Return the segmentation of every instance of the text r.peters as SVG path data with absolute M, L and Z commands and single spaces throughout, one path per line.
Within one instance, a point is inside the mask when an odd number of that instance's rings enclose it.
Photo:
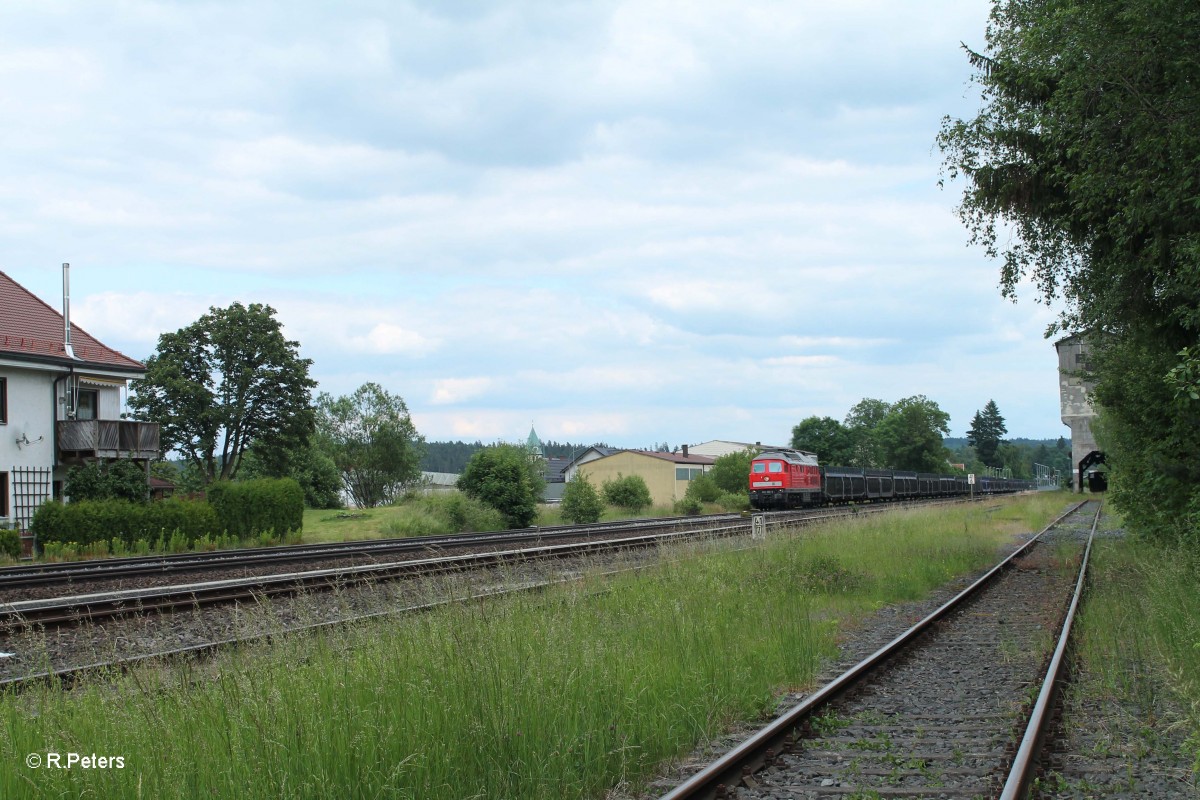
M 46 768 L 62 768 L 103 769 L 123 769 L 125 765 L 125 760 L 123 756 L 99 756 L 94 753 L 89 755 L 83 755 L 76 753 L 61 754 L 53 752 L 47 752 L 45 759 Z

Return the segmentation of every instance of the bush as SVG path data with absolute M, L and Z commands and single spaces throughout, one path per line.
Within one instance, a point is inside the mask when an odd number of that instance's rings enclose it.
M 420 495 L 407 495 L 403 501 L 395 504 L 411 511 L 413 519 L 400 518 L 389 523 L 385 528 L 385 532 L 396 535 L 428 535 L 444 533 L 478 532 L 504 530 L 507 526 L 507 520 L 499 511 L 478 500 L 468 497 L 460 492 L 442 494 Z M 428 530 L 421 529 L 421 520 L 425 520 Z
M 456 484 L 464 494 L 487 504 L 503 514 L 510 529 L 523 528 L 531 525 L 537 514 L 536 506 L 544 485 L 541 476 L 541 468 L 524 448 L 514 445 L 502 444 L 484 448 L 473 455 Z
M 21 553 L 21 546 L 18 532 L 14 530 L 0 530 L 0 555 L 4 555 L 14 559 L 20 558 Z
M 598 522 L 604 510 L 604 505 L 599 494 L 583 473 L 577 471 L 574 477 L 566 484 L 560 508 L 563 520 L 577 524 L 585 524 Z
M 697 498 L 686 496 L 678 500 L 674 504 L 674 509 L 677 514 L 692 515 L 696 515 L 700 513 L 702 509 L 702 504 Z
M 717 485 L 711 476 L 703 473 L 690 481 L 685 496 L 692 498 L 701 503 L 715 503 L 723 492 Z
M 615 479 L 606 480 L 602 486 L 601 492 L 605 501 L 610 504 L 636 513 L 652 505 L 652 498 L 645 480 L 639 475 L 624 476 L 620 472 Z
M 220 531 L 217 515 L 211 506 L 204 501 L 173 499 L 152 503 L 138 503 L 122 500 L 76 501 L 66 505 L 56 500 L 43 503 L 35 512 L 30 526 L 40 545 L 71 542 L 84 547 L 103 542 L 110 548 L 115 539 L 132 551 L 138 550 L 137 542 L 169 542 L 173 536 L 191 542 Z
M 724 492 L 716 499 L 716 503 L 728 512 L 745 511 L 750 509 L 749 495 L 745 490 L 740 492 Z
M 207 497 L 217 516 L 221 530 L 239 540 L 271 533 L 281 539 L 288 533 L 301 530 L 303 526 L 304 493 L 297 481 L 290 478 L 263 478 L 247 481 L 219 481 L 208 486 Z

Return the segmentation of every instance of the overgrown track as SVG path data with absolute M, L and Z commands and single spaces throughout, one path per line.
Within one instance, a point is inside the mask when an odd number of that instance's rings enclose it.
M 1041 688 L 1059 622 L 1075 607 L 1086 563 L 1082 558 L 1078 576 L 1065 569 L 1055 545 L 1082 551 L 1076 533 L 1089 515 L 1092 532 L 1099 517 L 1099 504 L 1080 504 L 950 602 L 787 712 L 759 732 L 665 796 L 664 800 L 737 797 L 747 799 L 858 797 L 974 798 L 1015 797 L 1028 780 L 1051 690 Z M 1032 734 L 1024 733 L 1032 708 L 1037 707 Z M 1022 767 L 1013 769 L 1019 742 Z
M 25 564 L 0 568 L 0 599 L 23 600 L 52 596 L 54 587 L 67 586 L 75 589 L 119 581 L 130 587 L 145 579 L 142 585 L 162 585 L 179 582 L 197 573 L 223 573 L 220 577 L 241 577 L 278 571 L 283 565 L 322 564 L 343 568 L 446 554 L 528 546 L 539 546 L 571 541 L 597 541 L 613 538 L 727 528 L 744 531 L 751 523 L 745 514 L 716 515 L 655 518 L 577 526 L 558 526 L 510 531 L 239 549 L 143 557 L 94 559 L 80 562 Z M 825 509 L 773 512 L 765 515 L 770 528 L 821 520 L 851 513 L 877 512 L 899 506 L 895 504 L 874 504 L 853 509 L 844 507 Z
M 23 587 L 110 580 L 121 578 L 181 574 L 232 568 L 249 568 L 352 558 L 375 558 L 405 553 L 432 553 L 451 548 L 548 543 L 582 536 L 677 530 L 695 528 L 697 517 L 674 517 L 603 523 L 593 525 L 532 528 L 513 531 L 396 538 L 349 542 L 251 548 L 140 557 L 108 558 L 62 563 L 25 564 L 0 568 L 0 591 Z M 704 521 L 717 524 L 741 520 L 739 514 L 705 516 Z

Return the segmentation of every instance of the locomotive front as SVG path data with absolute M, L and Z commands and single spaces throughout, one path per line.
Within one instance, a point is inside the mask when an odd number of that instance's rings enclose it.
M 749 494 L 752 508 L 760 510 L 779 508 L 791 508 L 819 503 L 821 488 L 819 468 L 815 454 L 797 450 L 777 450 L 762 453 L 752 461 L 749 479 Z

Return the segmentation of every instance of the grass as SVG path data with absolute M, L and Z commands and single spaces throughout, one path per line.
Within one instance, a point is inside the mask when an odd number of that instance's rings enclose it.
M 305 509 L 303 521 L 303 543 L 312 543 L 374 539 L 405 536 L 440 535 L 468 531 L 501 530 L 505 528 L 503 519 L 456 493 L 448 493 L 407 499 L 396 505 L 365 509 L 327 510 Z M 656 507 L 635 513 L 609 507 L 602 517 L 603 521 L 675 515 L 670 507 Z M 538 509 L 537 526 L 565 525 L 558 505 L 540 505 Z
M 1148 734 L 1161 726 L 1157 716 L 1164 708 L 1160 692 L 1168 692 L 1173 705 L 1189 718 L 1173 722 L 1184 724 L 1191 732 L 1187 745 L 1196 771 L 1200 772 L 1200 590 L 1200 553 L 1193 544 L 1167 548 L 1132 538 L 1102 539 L 1094 549 L 1089 592 L 1080 615 L 1080 652 L 1095 689 L 1136 710 Z M 1106 527 L 1119 526 L 1120 520 L 1109 517 L 1101 523 Z
M 800 536 L 772 536 L 764 545 L 740 550 L 727 541 L 671 552 L 679 557 L 637 574 L 595 575 L 564 587 L 312 634 L 279 636 L 271 645 L 245 646 L 195 668 L 145 669 L 70 693 L 52 687 L 0 699 L 1 797 L 209 797 L 594 798 L 623 782 L 636 786 L 663 760 L 675 757 L 737 720 L 754 718 L 771 710 L 780 691 L 810 684 L 821 656 L 832 652 L 840 626 L 882 604 L 919 597 L 950 579 L 994 562 L 998 543 L 1008 539 L 1018 505 L 1037 505 L 1038 528 L 1065 504 L 1060 497 L 997 502 L 985 508 L 909 511 L 806 529 Z M 32 770 L 23 765 L 27 754 L 53 752 L 122 756 L 126 766 L 119 770 Z

